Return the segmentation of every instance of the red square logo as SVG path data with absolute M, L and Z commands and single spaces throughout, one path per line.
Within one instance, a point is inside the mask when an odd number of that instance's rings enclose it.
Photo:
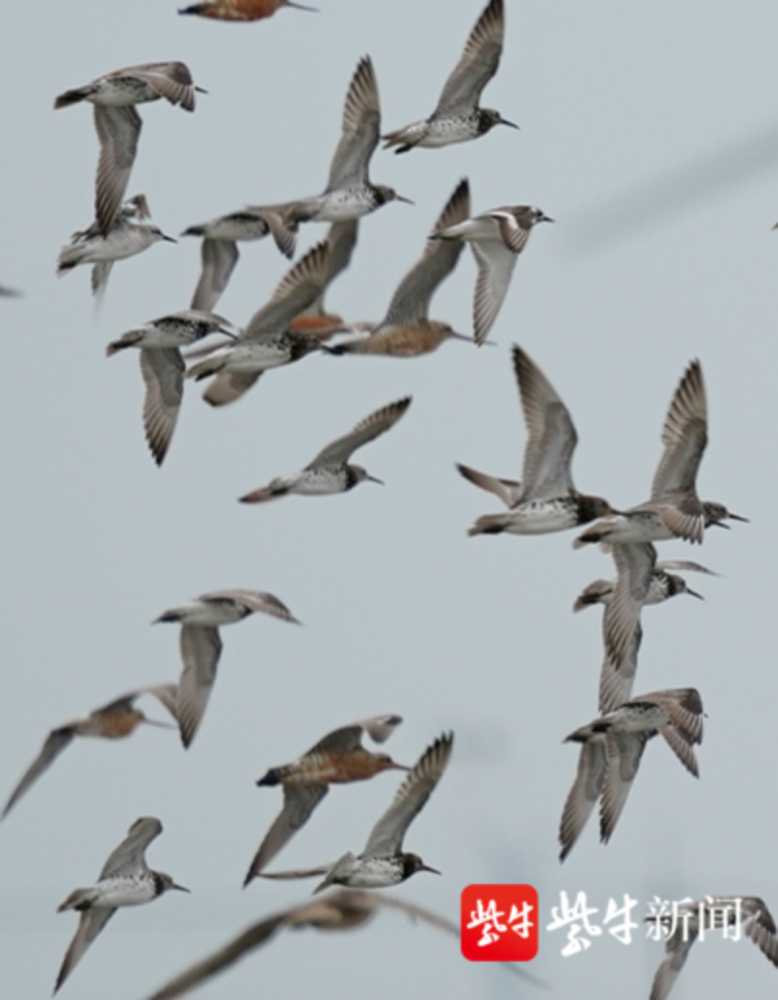
M 469 885 L 463 891 L 461 897 L 461 950 L 464 957 L 471 961 L 527 961 L 536 957 L 538 949 L 538 893 L 530 884 L 498 884 L 494 885 Z

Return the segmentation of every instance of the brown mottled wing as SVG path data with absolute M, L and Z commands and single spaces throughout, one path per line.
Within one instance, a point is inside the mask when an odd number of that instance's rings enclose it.
M 380 106 L 376 78 L 370 57 L 363 57 L 360 61 L 350 84 L 345 103 L 341 138 L 331 164 L 326 193 L 353 184 L 367 181 L 369 162 L 379 140 L 380 122 Z
M 636 776 L 644 749 L 649 737 L 645 732 L 631 733 L 609 732 L 606 737 L 606 770 L 600 807 L 600 825 L 601 841 L 606 844 L 612 835 Z
M 214 240 L 206 238 L 202 240 L 201 251 L 202 271 L 191 303 L 192 309 L 209 311 L 213 309 L 226 288 L 239 256 L 239 252 L 236 242 L 228 240 Z
M 187 748 L 193 739 L 206 708 L 216 676 L 217 667 L 222 647 L 218 629 L 214 627 L 183 625 L 181 630 L 180 647 L 184 668 L 179 682 L 178 705 L 178 720 L 183 744 Z
M 184 63 L 177 62 L 147 64 L 133 68 L 133 75 L 146 81 L 162 97 L 174 105 L 180 104 L 187 111 L 195 111 L 195 89 L 190 71 Z
M 99 879 L 124 875 L 147 870 L 145 859 L 145 852 L 149 844 L 162 833 L 162 824 L 156 817 L 140 817 L 130 828 L 126 837 L 118 847 L 111 853 L 100 872 Z
M 660 499 L 666 495 L 678 492 L 694 491 L 698 469 L 707 443 L 707 408 L 705 388 L 700 362 L 696 360 L 689 365 L 676 390 L 666 417 L 661 439 L 665 448 L 653 480 L 651 498 Z
M 251 864 L 244 882 L 244 886 L 257 876 L 268 863 L 273 859 L 295 834 L 307 821 L 318 804 L 327 794 L 329 790 L 327 784 L 284 785 L 284 804 L 281 812 L 274 822 L 262 842 Z
M 503 0 L 491 0 L 480 16 L 471 32 L 460 60 L 445 84 L 435 111 L 435 115 L 450 114 L 467 114 L 477 106 L 483 89 L 497 71 L 502 53 L 504 34 L 504 9 Z
M 665 946 L 666 957 L 657 970 L 653 981 L 649 1000 L 666 1000 L 677 978 L 687 959 L 689 952 L 699 933 L 696 923 L 690 923 L 685 941 L 682 922 L 667 940 Z
M 369 836 L 363 856 L 375 856 L 391 854 L 401 849 L 403 840 L 408 827 L 424 806 L 441 778 L 450 758 L 453 745 L 453 732 L 437 738 L 427 749 L 406 778 L 397 792 L 392 803 L 375 825 Z
M 262 372 L 227 372 L 218 373 L 203 394 L 203 399 L 213 406 L 225 405 L 238 399 L 258 381 Z
M 270 615 L 279 619 L 293 623 L 300 624 L 287 606 L 272 593 L 240 589 L 229 589 L 212 592 L 202 595 L 197 599 L 206 602 L 211 601 L 230 600 L 244 605 L 254 612 L 258 612 Z
M 618 660 L 627 655 L 635 632 L 639 628 L 642 608 L 648 594 L 656 563 L 656 549 L 649 543 L 611 546 L 611 551 L 618 574 L 612 597 L 603 615 L 603 635 L 605 650 L 612 660 Z
M 377 743 L 383 743 L 391 736 L 398 725 L 403 721 L 399 715 L 385 715 L 370 718 L 332 731 L 315 744 L 304 756 L 330 751 L 349 752 L 360 746 L 364 731 Z
M 744 924 L 744 930 L 746 934 L 759 948 L 762 952 L 774 965 L 778 966 L 778 931 L 775 923 L 768 909 L 763 900 L 757 897 L 746 897 L 743 901 L 743 910 L 751 914 Z
M 559 841 L 561 845 L 560 861 L 564 860 L 576 842 L 587 821 L 602 791 L 606 768 L 606 756 L 604 740 L 594 739 L 584 743 L 581 747 L 576 777 L 564 805 L 559 832 Z
M 404 277 L 393 295 L 386 316 L 375 330 L 385 327 L 402 327 L 427 318 L 431 299 L 439 285 L 454 269 L 464 247 L 464 241 L 458 240 L 428 239 L 422 257 Z M 470 213 L 470 197 L 468 180 L 463 179 L 459 183 L 431 231 L 437 232 L 466 220 Z
M 574 489 L 570 467 L 577 440 L 577 434 L 569 413 L 561 399 L 541 371 L 521 348 L 514 347 L 513 354 L 514 368 L 519 387 L 523 412 L 529 435 L 525 449 L 522 481 L 523 491 L 521 499 L 550 499 L 567 495 Z
M 161 466 L 170 445 L 177 421 L 183 396 L 184 362 L 179 348 L 148 349 L 143 347 L 140 351 L 140 366 L 146 389 L 143 411 L 143 420 L 147 443 L 157 464 Z
M 134 106 L 107 107 L 95 104 L 94 111 L 94 121 L 101 147 L 96 179 L 96 221 L 103 236 L 107 236 L 119 214 L 136 154 L 142 122 L 140 116 Z
M 69 946 L 58 974 L 54 992 L 58 991 L 93 942 L 116 911 L 116 908 L 102 907 L 93 907 L 80 913 L 79 925 L 75 935 Z
M 693 748 L 690 744 L 676 729 L 671 726 L 666 726 L 659 730 L 659 731 L 671 749 L 686 769 L 695 777 L 699 777 L 699 768 Z
M 639 624 L 624 654 L 615 659 L 605 650 L 600 676 L 599 697 L 599 710 L 604 714 L 614 710 L 630 699 L 638 663 L 638 654 L 642 638 L 642 629 Z
M 376 411 L 358 423 L 349 433 L 327 445 L 306 467 L 312 469 L 330 466 L 338 466 L 346 462 L 353 452 L 368 442 L 373 440 L 391 428 L 403 415 L 411 403 L 411 397 L 407 397 Z
M 696 688 L 683 688 L 681 689 L 668 689 L 643 695 L 634 701 L 658 704 L 668 715 L 671 725 L 689 744 L 701 744 L 703 737 L 703 726 L 704 712 L 700 694 Z
M 189 992 L 196 986 L 220 972 L 251 951 L 272 939 L 278 930 L 287 923 L 288 910 L 257 922 L 225 946 L 192 966 L 183 973 L 171 980 L 147 1000 L 172 1000 Z
M 326 273 L 328 254 L 328 246 L 326 242 L 321 242 L 305 255 L 284 277 L 275 290 L 269 303 L 254 314 L 246 329 L 238 339 L 244 341 L 261 341 L 286 330 L 293 319 L 312 304 L 323 287 Z
M 13 806 L 70 743 L 75 736 L 73 726 L 65 726 L 54 730 L 48 735 L 38 756 L 24 773 L 11 794 L 3 810 L 2 819 L 8 814 Z

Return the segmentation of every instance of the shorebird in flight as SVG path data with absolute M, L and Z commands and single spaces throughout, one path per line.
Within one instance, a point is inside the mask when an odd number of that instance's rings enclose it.
M 59 109 L 84 101 L 93 102 L 95 125 L 101 148 L 96 181 L 95 219 L 100 233 L 107 238 L 120 212 L 136 153 L 142 121 L 134 105 L 164 98 L 190 112 L 195 110 L 195 92 L 206 92 L 195 86 L 187 66 L 180 62 L 163 62 L 139 65 L 111 72 L 82 87 L 66 91 L 55 99 L 54 108 Z
M 420 921 L 459 939 L 460 935 L 459 925 L 433 912 L 396 897 L 351 889 L 338 889 L 318 898 L 286 909 L 263 919 L 252 925 L 227 944 L 171 980 L 146 1000 L 172 1000 L 183 995 L 229 967 L 244 956 L 269 942 L 284 928 L 301 928 L 308 927 L 329 932 L 353 929 L 365 925 L 380 911 L 392 910 L 404 913 L 414 921 Z M 537 985 L 543 984 L 516 964 L 502 963 L 509 971 Z
M 292 332 L 290 328 L 295 318 L 313 305 L 324 289 L 328 274 L 329 244 L 322 242 L 309 251 L 282 279 L 269 302 L 255 313 L 248 325 L 229 346 L 214 349 L 187 370 L 186 377 L 200 380 L 216 375 L 202 396 L 212 406 L 220 406 L 235 401 L 253 386 L 264 371 L 297 361 L 322 347 L 319 337 L 303 332 Z
M 165 727 L 169 724 L 148 719 L 143 712 L 135 708 L 135 702 L 142 696 L 147 694 L 155 696 L 176 720 L 176 707 L 177 687 L 173 683 L 135 689 L 79 718 L 55 728 L 49 733 L 39 754 L 22 776 L 7 801 L 0 818 L 4 818 L 16 803 L 73 740 L 76 736 L 90 736 L 111 739 L 119 739 L 131 735 L 141 723 Z
M 83 264 L 92 264 L 91 285 L 93 294 L 99 302 L 104 294 L 114 261 L 139 254 L 158 241 L 177 242 L 174 238 L 166 235 L 156 226 L 142 221 L 150 218 L 148 203 L 144 195 L 140 194 L 127 200 L 122 206 L 107 236 L 103 236 L 97 223 L 93 222 L 86 230 L 73 233 L 70 243 L 61 249 L 58 259 L 57 273 L 60 277 L 68 273 L 77 266 Z
M 525 449 L 521 484 L 508 480 L 501 480 L 461 465 L 456 466 L 461 474 L 471 482 L 499 496 L 510 508 L 508 513 L 481 516 L 469 531 L 470 535 L 499 533 L 534 534 L 560 531 L 585 523 L 612 510 L 604 499 L 579 493 L 574 487 L 571 471 L 571 462 L 577 442 L 577 434 L 568 410 L 550 383 L 537 366 L 521 348 L 513 347 L 513 366 L 519 389 L 524 417 L 529 436 Z
M 378 324 L 354 324 L 354 328 L 367 330 L 369 335 L 346 341 L 326 349 L 329 353 L 340 354 L 350 353 L 387 355 L 394 357 L 411 357 L 434 351 L 445 339 L 454 338 L 471 341 L 471 338 L 455 332 L 449 324 L 429 319 L 428 314 L 432 297 L 442 281 L 452 273 L 462 252 L 463 244 L 459 241 L 444 241 L 428 239 L 422 257 L 404 277 L 395 291 L 385 316 Z M 463 179 L 452 194 L 436 224 L 436 228 L 445 228 L 466 218 L 470 210 L 470 197 L 468 180 Z
M 702 742 L 703 716 L 702 702 L 696 688 L 686 688 L 655 692 L 634 699 L 570 734 L 564 741 L 581 743 L 577 774 L 564 806 L 559 833 L 561 848 L 560 861 L 564 860 L 576 842 L 599 798 L 600 802 L 600 827 L 601 841 L 607 844 L 614 831 L 635 777 L 647 741 L 660 732 L 686 768 L 696 777 L 698 769 L 693 747 Z
M 58 912 L 77 910 L 80 915 L 79 927 L 67 951 L 58 975 L 54 992 L 58 991 L 87 950 L 119 907 L 146 904 L 169 890 L 190 891 L 176 883 L 169 875 L 149 869 L 144 858 L 147 847 L 162 831 L 162 823 L 152 816 L 139 819 L 131 826 L 125 839 L 108 858 L 94 886 L 74 890 L 58 908 Z
M 432 239 L 461 239 L 470 243 L 478 268 L 474 302 L 474 339 L 479 345 L 484 343 L 504 301 L 518 257 L 527 244 L 532 230 L 538 223 L 555 221 L 533 206 L 519 205 L 496 208 L 460 223 L 433 231 Z
M 366 780 L 387 769 L 410 770 L 396 763 L 388 755 L 372 753 L 363 747 L 361 740 L 365 732 L 377 743 L 384 743 L 403 720 L 398 715 L 385 715 L 371 718 L 334 730 L 318 742 L 300 758 L 290 764 L 268 770 L 265 776 L 256 783 L 260 786 L 283 786 L 284 806 L 264 838 L 252 862 L 244 882 L 244 887 L 256 877 L 308 820 L 319 803 L 328 793 L 330 784 Z
M 156 463 L 161 465 L 168 451 L 177 422 L 183 397 L 185 363 L 180 349 L 216 332 L 222 333 L 234 340 L 235 336 L 228 321 L 214 314 L 196 310 L 185 310 L 155 319 L 129 331 L 107 346 L 106 353 L 108 357 L 128 348 L 138 348 L 140 352 L 140 366 L 146 390 L 143 411 L 144 431 L 149 448 Z
M 514 123 L 506 120 L 495 109 L 479 107 L 482 92 L 497 71 L 502 53 L 504 36 L 505 16 L 503 0 L 490 0 L 471 32 L 460 60 L 446 82 L 435 110 L 429 117 L 382 136 L 385 141 L 384 148 L 395 147 L 395 153 L 404 153 L 418 146 L 432 148 L 477 139 L 499 124 L 519 128 Z
M 249 503 L 263 502 L 293 493 L 312 496 L 325 495 L 349 491 L 363 481 L 383 482 L 368 474 L 362 466 L 351 464 L 347 461 L 354 451 L 386 432 L 401 418 L 411 404 L 411 397 L 406 397 L 376 411 L 358 423 L 350 432 L 327 445 L 304 469 L 274 479 L 266 486 L 249 493 L 240 498 L 240 502 Z
M 666 957 L 657 970 L 652 985 L 650 1000 L 666 1000 L 685 963 L 692 945 L 703 932 L 708 940 L 711 930 L 726 930 L 740 923 L 745 934 L 774 965 L 778 967 L 778 931 L 771 913 L 761 898 L 748 896 L 736 897 L 715 897 L 709 896 L 702 900 L 686 902 L 678 911 L 676 921 L 671 914 L 651 915 L 646 918 L 646 922 L 655 921 L 659 927 L 664 927 L 668 935 L 665 946 Z M 729 937 L 736 936 L 730 932 Z
M 197 732 L 210 697 L 222 648 L 218 627 L 239 621 L 256 612 L 261 612 L 288 622 L 300 623 L 280 600 L 270 593 L 238 589 L 209 592 L 183 605 L 164 612 L 153 623 L 170 622 L 181 624 L 180 646 L 183 669 L 178 685 L 177 714 L 182 742 L 188 748 Z
M 437 870 L 426 865 L 419 856 L 402 850 L 402 844 L 408 827 L 424 806 L 438 783 L 448 763 L 453 746 L 453 733 L 447 733 L 438 738 L 429 746 L 401 785 L 392 803 L 372 829 L 364 850 L 358 857 L 349 852 L 333 864 L 310 869 L 271 873 L 262 873 L 261 877 L 276 879 L 293 879 L 324 875 L 324 879 L 313 892 L 319 893 L 332 884 L 338 884 L 354 888 L 379 888 L 399 884 L 421 870 L 441 874 Z
M 604 541 L 615 545 L 681 538 L 691 542 L 702 543 L 705 529 L 712 525 L 728 527 L 722 523 L 726 518 L 743 521 L 748 519 L 729 512 L 723 504 L 699 500 L 696 487 L 697 474 L 707 443 L 707 400 L 701 365 L 697 359 L 689 364 L 676 389 L 666 417 L 662 433 L 663 453 L 654 476 L 650 499 L 644 503 L 620 513 L 612 513 L 588 528 L 572 543 L 578 548 L 588 543 Z

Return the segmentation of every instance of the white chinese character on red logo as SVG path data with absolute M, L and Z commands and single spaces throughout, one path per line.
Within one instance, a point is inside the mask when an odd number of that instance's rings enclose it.
M 525 901 L 523 902 L 521 911 L 519 911 L 515 904 L 512 904 L 508 922 L 512 930 L 521 937 L 525 939 L 529 936 L 529 932 L 534 925 L 529 919 L 529 914 L 535 908 Z
M 505 924 L 500 924 L 498 918 L 504 916 L 504 911 L 497 911 L 495 900 L 490 900 L 488 905 L 484 910 L 482 899 L 477 899 L 477 913 L 471 910 L 471 922 L 466 926 L 469 929 L 483 925 L 482 936 L 478 943 L 480 948 L 499 940 L 499 934 L 492 932 L 491 928 L 501 933 L 507 929 Z

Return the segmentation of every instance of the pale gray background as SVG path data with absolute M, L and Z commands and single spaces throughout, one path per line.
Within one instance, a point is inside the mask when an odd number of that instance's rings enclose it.
M 158 224 L 170 233 L 246 204 L 319 192 L 339 133 L 343 98 L 359 56 L 369 52 L 376 66 L 387 130 L 428 114 L 482 6 L 479 0 L 320 0 L 320 14 L 285 11 L 252 26 L 178 18 L 174 0 L 47 0 L 6 6 L 0 35 L 1 117 L 0 280 L 25 292 L 2 306 L 2 562 L 6 579 L 0 640 L 0 792 L 7 795 L 51 728 L 136 686 L 177 677 L 178 629 L 148 624 L 161 611 L 209 589 L 240 586 L 274 591 L 305 624 L 301 629 L 259 616 L 225 630 L 220 675 L 200 733 L 188 754 L 172 732 L 144 729 L 123 743 L 81 742 L 67 750 L 0 828 L 0 980 L 4 997 L 47 997 L 77 920 L 54 910 L 74 886 L 89 884 L 137 815 L 159 815 L 165 827 L 148 860 L 193 890 L 117 916 L 62 990 L 62 998 L 137 1000 L 261 915 L 305 898 L 313 885 L 239 884 L 282 797 L 252 784 L 268 767 L 292 759 L 333 727 L 378 712 L 400 712 L 406 720 L 386 749 L 407 764 L 444 728 L 457 732 L 452 766 L 405 843 L 445 875 L 417 877 L 393 893 L 457 918 L 459 893 L 466 883 L 528 881 L 539 887 L 544 924 L 563 889 L 605 910 L 608 895 L 677 898 L 712 893 L 760 894 L 778 911 L 775 871 L 775 364 L 778 128 L 775 121 L 777 11 L 774 2 L 509 3 L 506 53 L 484 102 L 521 124 L 468 145 L 373 158 L 373 177 L 415 200 L 365 219 L 352 268 L 331 290 L 328 305 L 351 319 L 378 319 L 460 176 L 470 177 L 475 209 L 532 202 L 559 221 L 533 234 L 491 338 L 499 346 L 478 350 L 456 342 L 421 360 L 317 357 L 265 377 L 245 400 L 214 413 L 191 385 L 165 468 L 155 468 L 141 435 L 141 380 L 134 354 L 105 361 L 104 344 L 139 322 L 188 306 L 200 264 L 197 240 L 159 246 L 115 268 L 102 313 L 95 319 L 85 268 L 58 282 L 53 271 L 59 245 L 91 219 L 97 143 L 87 105 L 53 113 L 54 96 L 115 68 L 155 60 L 184 59 L 203 88 L 194 116 L 161 102 L 140 108 L 145 125 L 129 193 L 146 192 Z M 711 438 L 700 475 L 700 493 L 752 518 L 731 532 L 711 531 L 702 550 L 666 542 L 663 557 L 700 558 L 723 576 L 689 581 L 708 597 L 647 610 L 637 692 L 696 684 L 709 714 L 697 783 L 659 742 L 651 744 L 611 845 L 598 845 L 595 816 L 564 867 L 557 864 L 557 823 L 577 762 L 563 736 L 594 716 L 601 649 L 598 612 L 571 616 L 577 590 L 612 567 L 597 551 L 573 553 L 572 536 L 467 538 L 472 519 L 500 505 L 458 477 L 453 462 L 517 476 L 525 437 L 509 357 L 513 341 L 528 349 L 569 405 L 582 440 L 574 468 L 579 487 L 625 506 L 645 499 L 660 451 L 659 432 L 672 391 L 691 357 L 701 357 L 709 393 Z M 497 968 L 469 966 L 447 938 L 388 913 L 353 935 L 289 934 L 201 991 L 202 998 L 449 996 L 453 998 L 542 996 Z M 328 499 L 291 498 L 262 508 L 237 505 L 238 495 L 307 462 L 320 447 L 376 408 L 411 392 L 415 402 L 399 426 L 356 458 L 387 483 Z M 646 998 L 662 950 L 641 933 L 629 948 L 604 935 L 584 955 L 562 960 L 563 933 L 543 934 L 535 970 L 561 998 Z M 278 862 L 282 867 L 320 863 L 359 848 L 398 783 L 385 774 L 363 786 L 336 788 Z M 777 973 L 750 943 L 698 945 L 674 996 L 774 995 Z M 269 241 L 248 246 L 218 310 L 240 325 L 265 301 L 287 265 Z M 469 252 L 434 301 L 432 314 L 468 332 L 475 267 Z M 301 249 L 325 235 L 324 226 L 303 229 Z

